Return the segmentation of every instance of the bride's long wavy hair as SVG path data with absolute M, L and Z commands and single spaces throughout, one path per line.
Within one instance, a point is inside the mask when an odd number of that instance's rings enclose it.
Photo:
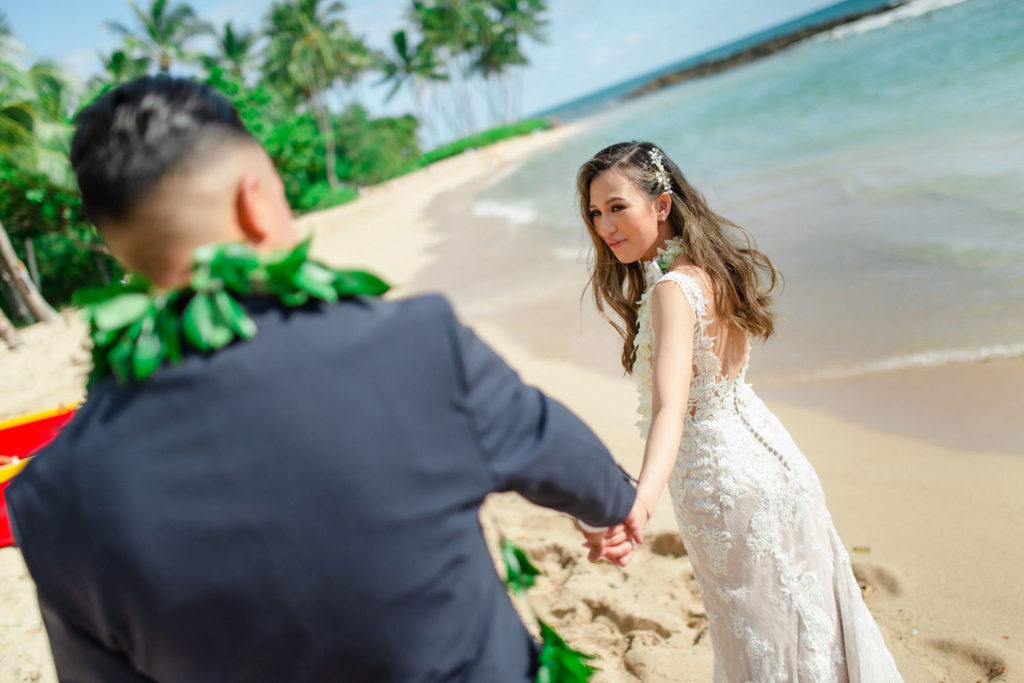
M 590 190 L 593 180 L 602 173 L 614 169 L 623 173 L 643 192 L 653 200 L 663 192 L 651 159 L 651 151 L 656 150 L 662 157 L 664 169 L 670 178 L 672 205 L 667 220 L 674 236 L 682 237 L 685 254 L 712 278 L 718 315 L 753 335 L 767 339 L 774 331 L 774 314 L 770 309 L 772 298 L 770 294 L 782 277 L 766 255 L 759 251 L 753 238 L 746 230 L 712 211 L 701 194 L 691 186 L 677 165 L 654 143 L 633 141 L 614 144 L 602 150 L 581 166 L 577 176 L 577 187 L 581 213 L 594 247 L 589 283 L 597 309 L 604 314 L 609 307 L 621 319 L 622 325 L 608 317 L 609 322 L 623 338 L 622 364 L 627 373 L 632 373 L 636 358 L 634 340 L 638 331 L 637 319 L 640 300 L 645 288 L 643 262 L 621 263 L 595 230 L 590 212 Z

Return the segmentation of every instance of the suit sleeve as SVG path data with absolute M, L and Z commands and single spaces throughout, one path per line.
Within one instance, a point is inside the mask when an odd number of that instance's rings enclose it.
M 604 526 L 620 523 L 628 515 L 635 498 L 635 491 L 627 474 L 616 464 L 603 444 L 583 422 L 561 404 L 522 382 L 514 371 L 470 330 L 457 322 L 453 316 L 458 356 L 463 374 L 465 404 L 496 491 L 514 491 L 536 504 L 570 514 L 591 525 Z

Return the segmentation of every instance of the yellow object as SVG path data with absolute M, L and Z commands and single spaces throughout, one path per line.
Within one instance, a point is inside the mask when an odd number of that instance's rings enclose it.
M 30 456 L 0 467 L 0 484 L 7 482 L 21 471 L 34 456 Z
M 78 407 L 79 403 L 72 403 L 70 404 L 62 405 L 56 408 L 26 415 L 22 415 L 4 420 L 0 420 L 0 430 L 17 427 L 21 425 L 46 419 L 70 412 L 74 410 Z
M 0 431 L 51 418 L 71 412 L 77 409 L 79 402 L 61 405 L 56 408 L 25 415 L 21 415 L 4 420 L 0 420 Z M 0 484 L 7 482 L 22 470 L 33 456 L 28 456 L 6 465 L 0 466 Z

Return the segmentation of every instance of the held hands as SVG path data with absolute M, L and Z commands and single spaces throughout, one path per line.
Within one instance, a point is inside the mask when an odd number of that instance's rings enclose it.
M 589 548 L 588 559 L 592 562 L 597 562 L 603 557 L 624 568 L 631 560 L 637 547 L 643 542 L 643 528 L 649 519 L 650 514 L 648 509 L 641 499 L 637 497 L 627 518 L 621 523 L 607 529 L 591 530 L 577 522 L 576 526 L 587 539 L 584 546 Z

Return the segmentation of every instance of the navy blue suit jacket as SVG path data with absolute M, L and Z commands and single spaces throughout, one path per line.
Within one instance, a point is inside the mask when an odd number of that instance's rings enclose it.
M 294 310 L 263 299 L 249 303 L 259 334 L 212 355 L 190 354 L 181 366 L 165 367 L 143 384 L 99 383 L 68 427 L 8 488 L 6 496 L 16 527 L 16 537 L 32 574 L 60 679 L 73 682 L 344 681 L 375 683 L 428 681 L 525 682 L 535 674 L 536 645 L 517 617 L 494 567 L 479 526 L 478 509 L 489 492 L 515 491 L 532 501 L 600 526 L 622 521 L 636 493 L 594 434 L 560 404 L 522 383 L 498 356 L 457 321 L 444 298 L 426 297 L 394 302 L 357 299 Z

